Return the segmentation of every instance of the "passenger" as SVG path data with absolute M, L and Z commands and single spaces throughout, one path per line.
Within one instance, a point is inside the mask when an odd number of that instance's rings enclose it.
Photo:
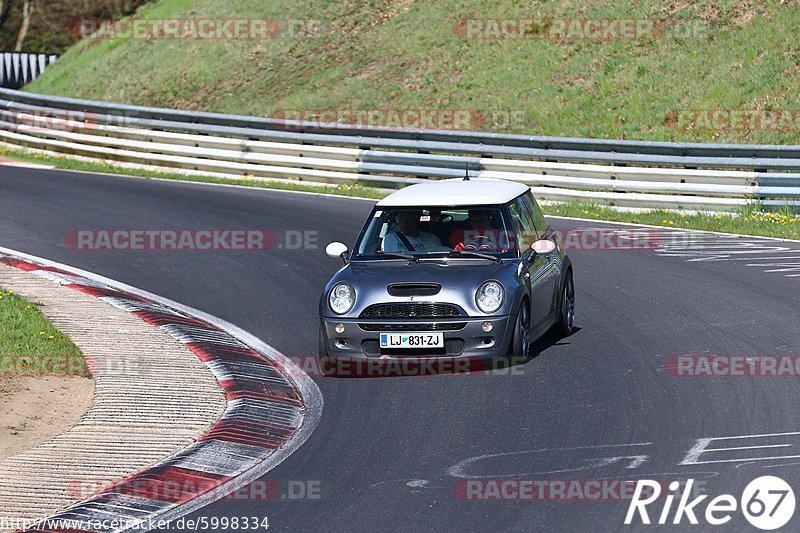
M 396 215 L 396 219 L 401 231 L 395 231 L 387 234 L 384 238 L 382 244 L 382 250 L 388 252 L 410 252 L 425 253 L 435 251 L 442 251 L 447 249 L 436 235 L 419 230 L 419 223 L 422 212 L 418 210 L 414 211 L 399 211 Z
M 456 250 L 466 250 L 497 251 L 499 250 L 497 229 L 493 228 L 490 211 L 477 209 L 473 209 L 468 211 L 468 219 L 472 228 L 471 230 L 459 229 L 453 232 L 449 240 L 451 247 Z

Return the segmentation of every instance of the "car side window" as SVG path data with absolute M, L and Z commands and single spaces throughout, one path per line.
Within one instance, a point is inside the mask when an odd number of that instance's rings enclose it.
M 543 239 L 548 231 L 548 225 L 541 209 L 532 194 L 529 192 L 521 197 L 525 205 L 525 208 L 529 214 L 534 226 L 537 238 L 538 239 Z
M 509 208 L 517 234 L 518 246 L 521 251 L 525 251 L 536 239 L 536 230 L 532 214 L 524 199 L 526 195 L 523 195 L 514 200 L 509 204 Z

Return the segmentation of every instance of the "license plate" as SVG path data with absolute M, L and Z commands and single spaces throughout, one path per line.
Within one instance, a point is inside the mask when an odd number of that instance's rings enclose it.
M 444 348 L 444 336 L 442 332 L 424 332 L 418 333 L 409 332 L 405 333 L 380 333 L 380 347 L 383 349 L 413 349 L 440 348 Z

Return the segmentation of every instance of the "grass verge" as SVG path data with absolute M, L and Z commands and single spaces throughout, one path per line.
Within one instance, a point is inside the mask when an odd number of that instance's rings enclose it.
M 666 210 L 655 210 L 644 212 L 627 212 L 596 204 L 574 202 L 543 207 L 547 215 L 633 223 L 676 228 L 703 230 L 800 240 L 800 217 L 788 208 L 772 212 L 765 212 L 758 203 L 749 204 L 735 213 L 703 213 L 689 214 Z M 364 186 L 358 183 L 329 187 L 289 181 L 267 181 L 160 172 L 121 167 L 107 163 L 97 163 L 61 157 L 46 156 L 22 150 L 12 150 L 0 148 L 0 155 L 19 160 L 52 165 L 59 169 L 116 174 L 147 178 L 158 178 L 182 181 L 225 184 L 271 189 L 330 194 L 352 197 L 379 199 L 388 195 L 385 191 Z
M 800 240 L 800 217 L 789 210 L 780 210 L 776 212 L 765 212 L 756 204 L 749 205 L 732 214 L 700 213 L 691 214 L 665 210 L 655 210 L 643 212 L 625 212 L 604 206 L 588 203 L 569 203 L 549 206 L 543 209 L 549 215 L 582 218 L 603 221 L 615 221 L 666 227 L 709 231 Z
M 29 302 L 8 290 L 0 289 L 0 377 L 7 381 L 19 376 L 31 376 L 50 375 L 91 377 L 90 372 L 79 349 L 74 345 L 68 337 L 56 329 L 40 311 L 35 303 Z
M 164 172 L 118 166 L 110 163 L 102 163 L 62 157 L 49 156 L 23 150 L 0 148 L 0 156 L 25 162 L 51 165 L 59 169 L 89 172 L 106 173 L 139 177 L 168 179 L 182 181 L 223 184 L 282 190 L 330 194 L 345 196 L 378 199 L 385 197 L 387 193 L 381 190 L 364 186 L 358 183 L 329 186 L 308 184 L 300 181 L 281 180 L 267 181 L 245 177 L 240 179 L 203 175 L 189 175 L 176 172 Z
M 463 129 L 545 135 L 654 140 L 741 142 L 788 144 L 797 142 L 797 97 L 800 87 L 800 50 L 797 39 L 800 10 L 787 0 L 700 2 L 665 0 L 620 3 L 610 0 L 563 0 L 532 2 L 513 0 L 442 0 L 436 1 L 386 0 L 159 0 L 140 7 L 136 19 L 215 20 L 251 18 L 276 21 L 280 32 L 270 39 L 125 38 L 124 34 L 86 39 L 73 46 L 28 87 L 33 92 L 134 104 L 259 116 L 316 115 L 325 110 L 346 119 L 362 112 L 391 112 L 376 122 L 389 125 L 392 111 L 468 112 L 469 120 L 433 120 L 434 126 L 451 127 L 454 121 Z M 628 36 L 613 31 L 599 38 L 583 33 L 581 21 L 657 22 L 657 31 Z M 517 37 L 480 22 L 498 19 L 513 23 L 518 18 L 538 21 Z M 550 31 L 569 22 L 571 30 L 562 37 Z

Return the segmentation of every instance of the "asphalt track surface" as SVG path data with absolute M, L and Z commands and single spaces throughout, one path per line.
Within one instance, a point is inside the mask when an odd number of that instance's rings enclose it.
M 668 357 L 680 354 L 765 355 L 800 355 L 800 278 L 742 261 L 697 261 L 679 254 L 673 258 L 650 251 L 571 250 L 575 270 L 578 332 L 564 340 L 547 339 L 537 344 L 538 356 L 512 373 L 364 379 L 315 378 L 325 401 L 322 420 L 308 442 L 267 476 L 272 480 L 306 482 L 320 486 L 319 499 L 231 500 L 216 502 L 193 516 L 267 516 L 272 530 L 510 530 L 575 531 L 668 529 L 623 525 L 628 501 L 464 501 L 454 489 L 461 478 L 564 480 L 631 479 L 702 480 L 707 494 L 732 493 L 737 499 L 749 481 L 761 475 L 779 475 L 799 491 L 800 435 L 752 436 L 800 431 L 800 384 L 797 377 L 676 377 L 664 370 Z M 206 311 L 246 329 L 292 358 L 316 354 L 318 294 L 340 263 L 325 256 L 324 245 L 333 239 L 352 243 L 371 206 L 370 202 L 290 193 L 0 166 L 0 245 L 80 267 Z M 64 244 L 70 229 L 180 229 L 261 229 L 317 232 L 318 249 L 301 250 L 185 252 L 73 251 Z M 701 453 L 696 464 L 683 464 L 698 438 L 741 437 L 713 442 L 706 448 L 734 447 L 742 449 Z M 753 531 L 741 514 L 735 512 L 731 521 L 717 530 Z M 560 230 L 604 226 L 600 224 L 552 219 Z M 682 530 L 706 530 L 705 526 L 688 527 L 684 517 Z M 649 513 L 656 521 L 660 505 Z M 800 516 L 787 526 L 796 530 Z M 719 249 L 739 249 L 723 242 Z

